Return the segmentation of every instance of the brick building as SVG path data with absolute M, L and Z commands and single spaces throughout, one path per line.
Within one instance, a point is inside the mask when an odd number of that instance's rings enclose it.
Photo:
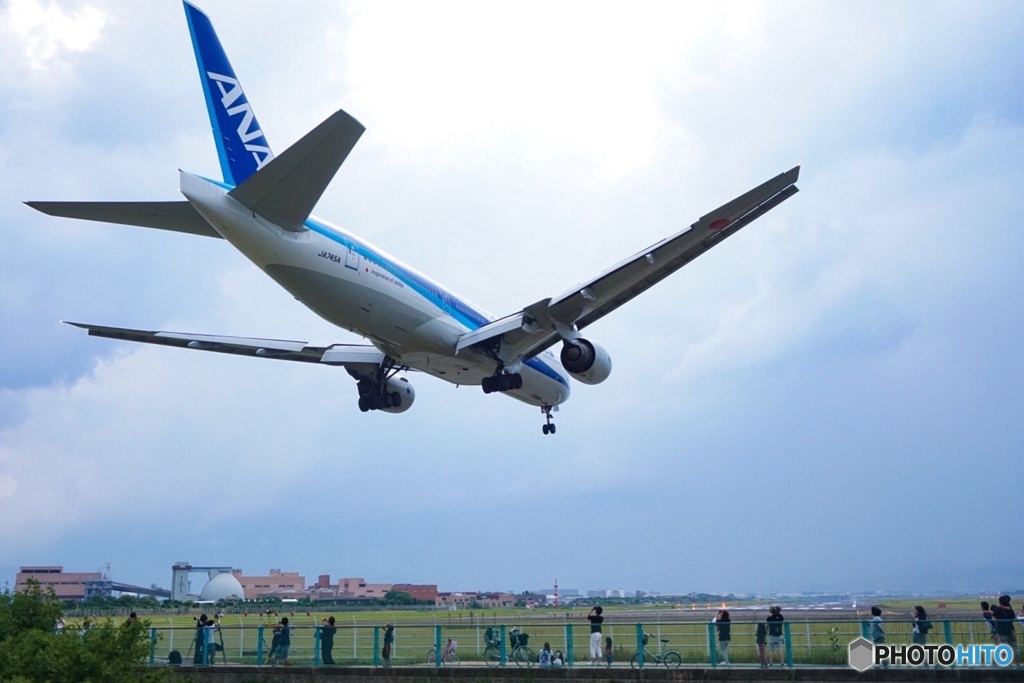
M 305 578 L 297 572 L 284 572 L 279 569 L 271 569 L 266 576 L 245 576 L 240 569 L 233 569 L 232 573 L 242 586 L 246 599 L 253 599 L 266 596 L 289 598 L 299 598 L 307 595 L 306 590 Z
M 63 600 L 84 600 L 87 595 L 87 584 L 91 582 L 100 582 L 104 578 L 101 572 L 69 573 L 64 572 L 62 566 L 21 566 L 16 577 L 15 591 L 23 591 L 27 589 L 29 580 L 39 581 L 41 588 L 52 587 L 57 597 Z

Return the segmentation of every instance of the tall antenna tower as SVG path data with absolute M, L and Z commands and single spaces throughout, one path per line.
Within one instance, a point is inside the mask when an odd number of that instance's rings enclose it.
M 558 608 L 559 604 L 558 582 L 556 577 L 554 584 L 554 606 Z

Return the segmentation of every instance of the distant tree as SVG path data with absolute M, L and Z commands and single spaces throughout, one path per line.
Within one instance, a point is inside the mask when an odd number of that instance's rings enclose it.
M 149 651 L 148 627 L 145 622 L 133 621 L 119 625 L 109 619 L 84 632 L 67 628 L 56 628 L 62 613 L 61 604 L 50 588 L 44 593 L 37 582 L 30 582 L 27 589 L 13 594 L 6 592 L 0 596 L 0 681 L 16 681 L 20 683 L 47 683 L 54 681 L 73 683 L 116 683 L 122 681 L 166 681 L 169 671 L 145 669 Z
M 397 591 L 391 590 L 386 593 L 381 602 L 386 605 L 414 605 L 418 602 L 408 593 L 403 591 Z

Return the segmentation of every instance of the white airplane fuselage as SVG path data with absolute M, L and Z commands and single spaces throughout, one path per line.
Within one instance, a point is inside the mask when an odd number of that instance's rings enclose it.
M 480 385 L 484 378 L 496 374 L 497 361 L 473 347 L 455 351 L 460 336 L 490 322 L 493 318 L 425 276 L 341 228 L 310 216 L 302 231 L 286 230 L 259 216 L 228 195 L 229 185 L 181 172 L 181 193 L 221 236 L 303 304 L 330 323 L 363 336 L 386 355 L 403 365 L 458 385 Z M 522 388 L 503 392 L 521 401 L 536 406 L 555 406 L 567 400 L 570 393 L 568 375 L 549 349 L 515 368 L 522 376 Z

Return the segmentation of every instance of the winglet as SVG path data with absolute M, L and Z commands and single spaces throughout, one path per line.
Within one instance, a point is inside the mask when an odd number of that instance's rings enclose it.
M 218 153 L 224 181 L 238 186 L 273 158 L 269 145 L 208 17 L 200 10 L 185 0 L 184 6 Z

